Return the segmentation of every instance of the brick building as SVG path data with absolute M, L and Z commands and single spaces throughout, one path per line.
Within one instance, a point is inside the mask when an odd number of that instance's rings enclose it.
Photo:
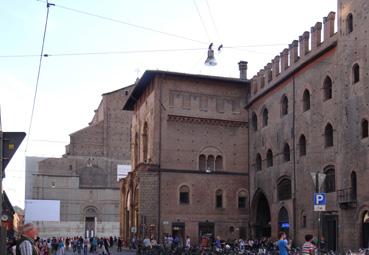
M 285 49 L 253 77 L 247 103 L 248 119 L 250 126 L 249 140 L 250 176 L 250 223 L 253 236 L 277 235 L 278 231 L 283 230 L 289 233 L 297 243 L 302 243 L 305 234 L 309 233 L 318 234 L 318 213 L 313 211 L 313 194 L 315 190 L 311 174 L 317 172 L 324 173 L 326 177 L 320 190 L 327 193 L 327 211 L 321 213 L 322 225 L 322 234 L 331 250 L 343 250 L 361 247 L 368 247 L 369 236 L 368 213 L 369 208 L 368 171 L 368 109 L 369 100 L 368 55 L 369 2 L 365 0 L 338 0 L 338 26 L 335 31 L 336 15 L 332 12 L 323 19 L 323 24 L 318 22 L 311 29 L 311 33 L 305 32 Z
M 133 170 L 121 183 L 121 235 L 128 238 L 133 232 L 172 233 L 179 232 L 190 235 L 195 241 L 206 230 L 225 239 L 246 234 L 250 237 L 272 236 L 276 239 L 278 231 L 284 230 L 300 245 L 306 233 L 318 234 L 318 213 L 313 211 L 313 194 L 315 190 L 311 173 L 326 174 L 320 190 L 327 193 L 326 211 L 321 213 L 321 233 L 331 250 L 344 250 L 369 246 L 369 211 L 368 160 L 369 80 L 368 76 L 369 4 L 367 0 L 337 0 L 338 15 L 332 12 L 293 42 L 261 70 L 250 80 L 242 80 L 155 71 L 148 71 L 143 76 L 126 104 L 125 109 L 133 111 L 132 130 L 132 154 Z M 240 207 L 243 196 L 247 202 L 244 209 Z M 245 107 L 238 108 L 238 98 Z M 217 156 L 222 164 L 217 168 Z M 210 164 L 211 168 L 208 175 L 207 168 Z
M 39 162 L 37 171 L 33 175 L 33 180 L 27 184 L 31 185 L 32 197 L 26 197 L 31 199 L 52 200 L 60 200 L 61 205 L 60 212 L 60 222 L 36 222 L 38 226 L 41 237 L 60 236 L 102 236 L 119 235 L 119 184 L 117 180 L 117 164 L 129 164 L 130 154 L 130 136 L 131 112 L 122 110 L 122 102 L 126 101 L 133 86 L 129 86 L 109 93 L 103 94 L 101 102 L 92 119 L 89 126 L 70 135 L 70 144 L 66 146 L 66 154 L 61 158 L 48 158 Z M 26 186 L 26 191 L 31 189 Z
M 189 236 L 193 240 L 197 240 L 204 235 L 219 235 L 223 238 L 231 238 L 246 237 L 248 222 L 248 201 L 249 197 L 247 187 L 248 180 L 247 169 L 247 113 L 244 108 L 246 91 L 248 82 L 244 80 L 160 71 L 146 71 L 137 84 L 123 109 L 133 111 L 132 123 L 131 154 L 133 171 L 121 182 L 121 237 L 130 238 L 133 234 L 146 235 L 178 234 L 182 237 Z

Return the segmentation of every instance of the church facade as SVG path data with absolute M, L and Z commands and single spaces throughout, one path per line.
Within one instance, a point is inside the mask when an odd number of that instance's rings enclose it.
M 55 200 L 60 200 L 60 222 L 36 222 L 41 237 L 47 237 L 54 236 L 58 237 L 73 236 L 82 236 L 86 237 L 97 236 L 119 236 L 119 184 L 117 178 L 117 165 L 130 163 L 130 133 L 131 113 L 127 111 L 122 111 L 122 104 L 127 98 L 133 86 L 129 86 L 109 93 L 103 94 L 101 102 L 92 119 L 89 126 L 70 135 L 70 143 L 66 148 L 66 154 L 61 158 L 49 158 L 42 160 L 38 163 L 38 168 L 33 175 L 32 181 L 26 190 L 32 190 L 32 195 L 28 199 Z

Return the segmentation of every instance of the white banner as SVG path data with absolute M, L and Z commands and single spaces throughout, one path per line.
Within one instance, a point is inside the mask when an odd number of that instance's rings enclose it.
M 34 221 L 54 221 L 59 222 L 60 220 L 60 200 L 25 200 L 25 221 L 26 223 Z

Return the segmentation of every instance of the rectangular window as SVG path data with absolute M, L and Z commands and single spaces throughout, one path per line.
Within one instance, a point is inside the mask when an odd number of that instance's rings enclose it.
M 223 207 L 222 204 L 222 195 L 216 195 L 216 208 L 222 208 Z
M 187 192 L 180 192 L 180 204 L 189 204 L 189 193 Z
M 216 106 L 217 112 L 222 113 L 224 113 L 224 98 L 218 97 L 216 100 Z
M 207 111 L 208 109 L 208 96 L 204 95 L 201 95 L 200 98 L 200 110 L 203 111 Z
M 246 197 L 238 197 L 238 208 L 242 209 L 240 208 L 246 208 Z
M 187 109 L 187 110 L 191 109 L 191 95 L 189 94 L 183 94 L 183 109 Z

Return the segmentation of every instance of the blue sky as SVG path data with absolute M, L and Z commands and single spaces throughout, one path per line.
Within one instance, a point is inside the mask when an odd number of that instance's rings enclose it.
M 101 94 L 132 84 L 146 69 L 154 69 L 225 76 L 238 77 L 238 61 L 245 60 L 249 62 L 248 76 L 251 77 L 292 42 L 331 11 L 336 11 L 336 0 L 255 0 L 158 0 L 154 1 L 144 0 L 129 1 L 125 0 L 54 0 L 56 6 L 50 7 L 44 52 L 50 56 L 43 59 L 32 126 L 26 152 L 27 137 L 6 171 L 7 176 L 4 180 L 4 188 L 13 203 L 23 207 L 24 193 L 24 167 L 25 156 L 61 156 L 64 152 L 64 146 L 69 142 L 69 134 L 85 127 L 91 119 L 101 99 Z M 2 124 L 3 131 L 24 131 L 28 133 L 37 73 L 46 13 L 45 2 L 34 0 L 2 0 L 0 7 L 0 29 L 1 33 L 0 48 L 0 100 Z M 221 54 L 215 53 L 219 64 L 215 67 L 204 66 L 208 46 L 211 41 L 216 47 L 221 44 L 225 46 Z M 63 56 L 54 56 L 57 54 L 98 53 L 102 52 L 126 52 L 119 54 L 102 54 Z M 74 10 L 98 15 L 109 19 L 83 14 Z M 28 57 L 8 57 L 21 55 L 36 55 Z M 152 51 L 156 52 L 133 53 L 135 51 Z M 169 36 L 164 33 L 169 33 L 177 36 Z

